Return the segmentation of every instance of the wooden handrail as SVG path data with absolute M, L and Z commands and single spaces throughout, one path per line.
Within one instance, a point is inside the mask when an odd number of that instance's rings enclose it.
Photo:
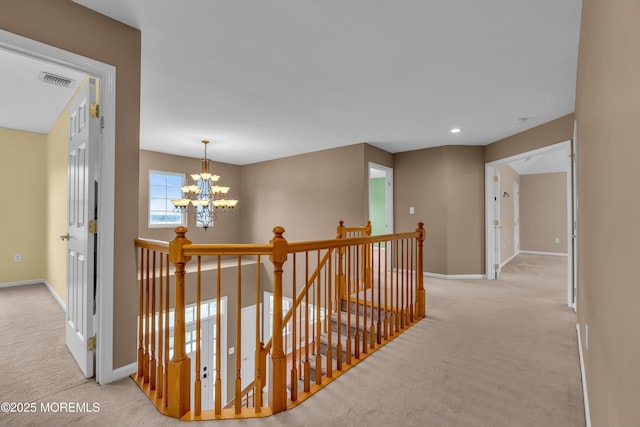
M 222 402 L 221 374 L 230 379 L 227 372 L 221 372 L 220 357 L 215 360 L 215 418 L 262 416 L 283 411 L 308 397 L 424 316 L 426 311 L 423 271 L 423 254 L 424 228 L 421 222 L 414 232 L 371 236 L 371 222 L 363 227 L 345 227 L 341 220 L 335 239 L 289 243 L 283 236 L 284 228 L 273 228 L 274 238 L 267 244 L 193 244 L 186 236 L 187 228 L 177 227 L 175 239 L 169 242 L 140 238 L 135 239 L 136 247 L 141 248 L 140 257 L 141 266 L 138 278 L 140 286 L 138 358 L 137 382 L 149 395 L 163 414 L 182 419 L 211 419 L 199 403 L 203 385 L 198 380 L 191 391 L 191 363 L 186 351 L 195 352 L 196 369 L 200 366 L 202 346 L 186 348 L 185 315 L 186 273 L 191 270 L 197 279 L 195 320 L 197 332 L 190 338 L 190 346 L 200 342 L 201 292 L 215 293 L 217 302 L 216 314 L 220 315 L 221 289 L 228 295 L 228 283 L 221 287 L 221 257 L 237 257 L 236 269 L 237 285 L 232 287 L 236 303 L 232 310 L 236 313 L 236 369 L 234 398 L 228 403 Z M 247 373 L 240 371 L 240 358 L 245 346 L 240 345 L 242 335 L 240 317 L 245 286 L 240 276 L 242 269 L 258 260 L 255 296 L 257 305 L 261 298 L 260 261 L 262 255 L 268 255 L 273 265 L 273 289 L 272 334 L 265 346 L 261 341 L 259 331 L 263 330 L 262 315 L 257 308 L 255 320 L 256 336 L 255 377 L 246 387 L 239 388 Z M 294 298 L 293 303 L 283 317 L 284 265 L 290 258 L 293 265 L 293 279 L 287 279 Z M 217 281 L 201 281 L 202 266 L 212 266 L 212 262 L 201 262 L 201 257 L 217 257 Z M 296 287 L 296 254 L 305 254 L 300 258 L 305 267 L 297 270 L 305 275 L 302 288 Z M 221 334 L 219 318 L 216 322 L 216 354 L 220 355 L 219 338 Z M 169 292 L 170 280 L 169 262 L 174 264 L 173 294 Z M 173 355 L 169 361 L 169 328 L 173 329 Z M 173 325 L 169 325 L 170 295 L 174 304 Z M 185 268 L 192 257 L 197 257 L 197 270 Z M 265 383 L 268 387 L 268 406 L 262 403 Z M 155 260 L 157 252 L 163 254 L 158 267 Z M 191 408 L 191 392 L 197 403 Z M 272 364 L 266 370 L 267 355 Z M 303 379 L 299 391 L 296 383 Z M 347 352 L 344 366 L 343 351 Z
M 136 247 L 152 250 L 167 254 L 169 253 L 169 242 L 165 242 L 151 239 L 140 238 L 136 238 L 135 243 Z
M 296 297 L 294 303 L 281 321 L 285 326 L 291 319 L 294 309 L 298 307 L 302 302 L 305 296 L 307 289 L 313 285 L 318 276 L 319 272 L 324 266 L 328 260 L 333 251 L 332 249 L 327 251 L 321 261 L 321 262 L 308 279 L 305 287 L 303 287 Z M 265 350 L 267 353 L 270 351 L 272 342 L 272 337 L 265 346 Z

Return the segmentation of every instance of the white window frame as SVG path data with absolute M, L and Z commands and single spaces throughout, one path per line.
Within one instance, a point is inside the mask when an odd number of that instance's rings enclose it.
M 182 173 L 154 170 L 149 170 L 148 183 L 148 214 L 147 223 L 149 228 L 173 228 L 177 226 L 187 226 L 186 212 L 181 214 L 181 219 L 180 223 L 152 223 L 151 219 L 152 217 L 151 203 L 152 201 L 151 193 L 152 181 L 151 183 L 152 174 L 170 176 L 177 176 L 181 178 L 181 186 L 186 185 L 186 175 Z M 172 199 L 165 199 L 169 201 Z

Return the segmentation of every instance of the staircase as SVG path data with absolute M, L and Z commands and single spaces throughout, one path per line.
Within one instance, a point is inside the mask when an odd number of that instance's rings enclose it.
M 284 229 L 276 227 L 270 244 L 254 245 L 230 245 L 192 244 L 186 236 L 187 228 L 176 228 L 176 238 L 169 243 L 136 238 L 136 246 L 140 249 L 138 351 L 138 371 L 132 376 L 161 413 L 183 420 L 197 420 L 260 417 L 290 409 L 317 392 L 425 316 L 426 300 L 422 276 L 424 229 L 420 222 L 415 232 L 370 237 L 371 226 L 347 228 L 341 220 L 335 240 L 289 243 L 284 237 Z M 191 382 L 192 362 L 185 349 L 185 303 L 190 297 L 198 308 L 204 295 L 226 297 L 237 304 L 228 321 L 237 324 L 235 335 L 227 337 L 227 345 L 235 347 L 235 369 L 224 370 L 216 357 L 213 409 L 203 409 L 201 405 L 203 386 L 199 375 Z M 255 320 L 255 368 L 252 376 L 238 368 L 249 350 L 240 349 L 243 333 L 240 314 L 247 298 L 259 303 L 265 290 L 274 295 L 270 327 L 265 326 L 263 314 L 257 309 Z M 188 350 L 195 353 L 193 372 L 201 372 L 202 360 L 212 356 L 203 353 L 200 345 Z M 190 342 L 200 343 L 200 310 L 194 314 L 195 330 Z M 222 378 L 228 383 L 229 402 L 222 402 Z M 283 310 L 283 295 L 295 296 L 288 312 Z M 230 263 L 236 267 L 226 272 L 236 277 L 221 276 L 221 265 Z M 271 264 L 273 274 L 265 281 L 260 272 Z M 266 343 L 259 341 L 266 331 L 272 331 L 272 337 Z M 191 276 L 187 275 L 187 265 L 193 258 L 197 267 L 190 267 Z M 173 356 L 169 355 L 170 330 L 173 337 Z M 206 265 L 213 265 L 216 273 L 207 275 Z M 221 354 L 220 340 L 216 340 L 215 354 Z M 242 390 L 247 378 L 254 380 Z
M 331 314 L 330 319 L 331 328 L 324 328 L 319 337 L 319 341 L 314 340 L 310 345 L 309 358 L 309 383 L 315 383 L 317 378 L 326 377 L 329 371 L 328 358 L 331 357 L 331 371 L 335 372 L 356 364 L 390 340 L 395 335 L 401 332 L 413 322 L 413 315 L 412 308 L 398 313 L 377 304 L 365 303 L 360 295 L 340 298 L 340 310 Z M 305 382 L 303 376 L 298 382 L 298 389 L 304 389 Z M 300 366 L 304 366 L 306 357 L 304 353 L 299 358 Z M 315 375 L 319 369 L 321 376 Z

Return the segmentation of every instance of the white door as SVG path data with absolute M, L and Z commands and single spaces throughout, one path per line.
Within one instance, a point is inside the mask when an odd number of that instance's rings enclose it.
M 373 229 L 371 234 L 376 235 L 393 233 L 393 169 L 373 163 L 369 163 L 369 218 L 372 222 Z M 383 180 L 384 190 L 384 195 L 379 190 L 379 182 Z
M 90 108 L 96 98 L 96 87 L 94 79 L 90 79 L 78 92 L 69 110 L 68 182 L 67 297 L 66 324 L 66 344 L 86 378 L 94 376 L 94 351 L 88 348 L 90 338 L 94 336 L 94 316 L 95 312 L 94 289 L 95 248 L 96 236 L 89 231 L 89 223 L 95 220 L 96 182 L 95 169 L 99 127 L 98 119 L 90 118 Z
M 194 388 L 195 380 L 199 374 L 201 381 L 201 409 L 204 410 L 214 409 L 214 400 L 215 392 L 214 388 L 215 380 L 215 354 L 213 354 L 215 347 L 215 322 L 211 319 L 201 320 L 201 359 L 200 372 L 196 372 L 196 351 L 197 345 L 196 338 L 195 323 L 188 324 L 185 329 L 186 331 L 186 338 L 187 354 L 191 361 L 191 385 L 192 389 L 191 396 L 191 407 L 194 408 L 194 399 L 195 395 Z
M 513 185 L 514 203 L 514 253 L 516 256 L 519 252 L 519 239 L 520 235 L 519 218 L 519 184 L 515 181 Z
M 495 279 L 499 279 L 500 271 L 501 253 L 500 220 L 500 201 L 501 197 L 500 186 L 500 174 L 496 167 L 495 171 L 494 188 L 494 222 L 493 226 L 494 230 L 494 261 L 493 270 Z
M 243 389 L 255 379 L 255 362 L 256 340 L 256 332 L 255 328 L 256 320 L 256 305 L 246 307 L 242 308 L 241 324 L 242 332 L 241 337 L 242 341 L 241 346 L 241 385 Z
M 570 278 L 569 305 L 575 310 L 577 310 L 578 275 L 578 207 L 577 166 L 577 124 L 574 120 L 574 132 L 572 144 L 571 164 L 572 178 L 572 182 L 571 191 L 572 189 L 571 204 L 572 208 L 570 225 L 571 233 L 572 255 L 570 261 L 571 265 L 569 271 Z

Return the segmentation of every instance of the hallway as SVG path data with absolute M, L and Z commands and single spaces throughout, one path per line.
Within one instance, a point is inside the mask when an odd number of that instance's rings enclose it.
M 585 422 L 574 312 L 566 306 L 566 260 L 561 257 L 521 255 L 505 267 L 500 281 L 425 279 L 427 294 L 427 318 L 407 331 L 319 393 L 292 410 L 265 419 L 197 423 L 208 426 L 362 426 L 584 426 Z M 0 289 L 0 341 L 4 343 L 0 357 L 3 374 L 0 378 L 1 401 L 6 402 L 35 402 L 37 411 L 33 413 L 0 413 L 0 425 L 92 425 L 171 426 L 185 423 L 161 416 L 129 377 L 104 387 L 83 378 L 64 345 L 64 315 L 43 285 Z M 99 404 L 99 412 L 42 413 L 40 404 L 53 402 L 83 402 Z

